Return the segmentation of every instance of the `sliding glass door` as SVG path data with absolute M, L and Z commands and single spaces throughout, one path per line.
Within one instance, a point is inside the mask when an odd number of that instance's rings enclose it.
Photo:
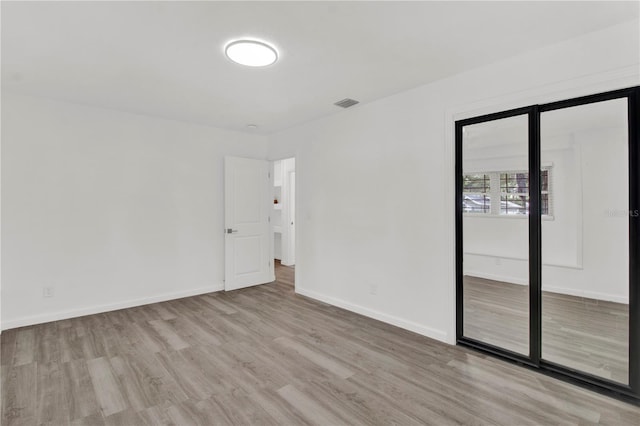
M 542 220 L 542 304 L 542 359 L 592 375 L 626 385 L 629 381 L 629 204 L 628 106 L 626 97 L 542 112 L 540 117 L 541 131 L 540 146 L 542 163 L 552 175 L 544 182 L 543 189 L 553 189 L 549 204 L 552 209 L 547 220 Z
M 457 337 L 459 343 L 559 375 L 603 391 L 636 399 L 640 398 L 640 139 L 638 135 L 640 87 L 622 90 L 476 117 L 456 122 L 456 209 Z
M 465 336 L 487 344 L 523 355 L 529 355 L 529 250 L 528 219 L 529 199 L 528 114 L 520 114 L 512 116 L 468 125 L 463 128 L 462 143 L 462 193 L 463 269 L 462 273 L 464 322 Z

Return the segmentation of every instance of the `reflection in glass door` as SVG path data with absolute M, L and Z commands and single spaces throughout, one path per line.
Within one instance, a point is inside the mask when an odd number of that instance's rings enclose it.
M 640 86 L 465 119 L 456 122 L 456 336 L 459 343 L 563 377 L 617 397 L 640 401 Z
M 529 355 L 529 249 L 528 226 L 529 195 L 528 150 L 528 115 L 525 114 L 467 125 L 462 128 L 462 202 L 463 254 L 463 295 L 464 319 L 463 332 L 465 337 L 523 355 Z
M 623 384 L 629 384 L 629 191 L 627 98 L 622 98 L 542 112 L 540 117 L 541 133 L 540 145 L 542 166 L 550 173 L 551 180 L 542 185 L 551 194 L 550 209 L 542 222 L 542 301 L 542 359 L 592 375 Z

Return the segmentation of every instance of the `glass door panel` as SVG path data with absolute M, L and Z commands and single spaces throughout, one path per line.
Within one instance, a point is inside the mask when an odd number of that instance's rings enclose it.
M 462 128 L 462 190 L 463 266 L 462 276 L 463 296 L 463 336 L 523 355 L 529 355 L 529 232 L 528 115 L 518 115 L 511 117 L 467 125 Z
M 629 191 L 627 99 L 623 98 L 548 111 L 541 114 L 541 143 L 542 267 L 541 283 L 542 289 L 541 309 L 542 313 L 542 359 L 576 370 L 623 384 L 629 383 Z

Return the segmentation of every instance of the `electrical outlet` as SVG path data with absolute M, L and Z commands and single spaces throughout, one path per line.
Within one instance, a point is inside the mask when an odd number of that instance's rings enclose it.
M 376 284 L 370 284 L 370 294 L 373 295 L 377 295 L 378 289 L 378 285 Z
M 50 298 L 54 296 L 54 287 L 43 287 L 43 297 L 46 298 Z

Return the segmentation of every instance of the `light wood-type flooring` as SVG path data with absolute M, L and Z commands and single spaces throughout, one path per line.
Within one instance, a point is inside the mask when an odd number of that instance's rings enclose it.
M 637 425 L 640 419 L 639 408 L 460 347 L 452 346 L 294 294 L 292 270 L 279 268 L 278 277 L 289 274 L 289 280 L 226 293 L 220 292 L 2 332 L 2 425 L 166 425 L 283 424 L 354 425 L 483 424 L 520 425 L 590 424 Z
M 629 344 L 629 305 L 542 291 L 542 355 L 543 359 L 620 383 L 628 384 Z M 464 278 L 464 335 L 497 346 L 516 352 L 529 355 L 529 287 L 520 285 L 468 276 Z

